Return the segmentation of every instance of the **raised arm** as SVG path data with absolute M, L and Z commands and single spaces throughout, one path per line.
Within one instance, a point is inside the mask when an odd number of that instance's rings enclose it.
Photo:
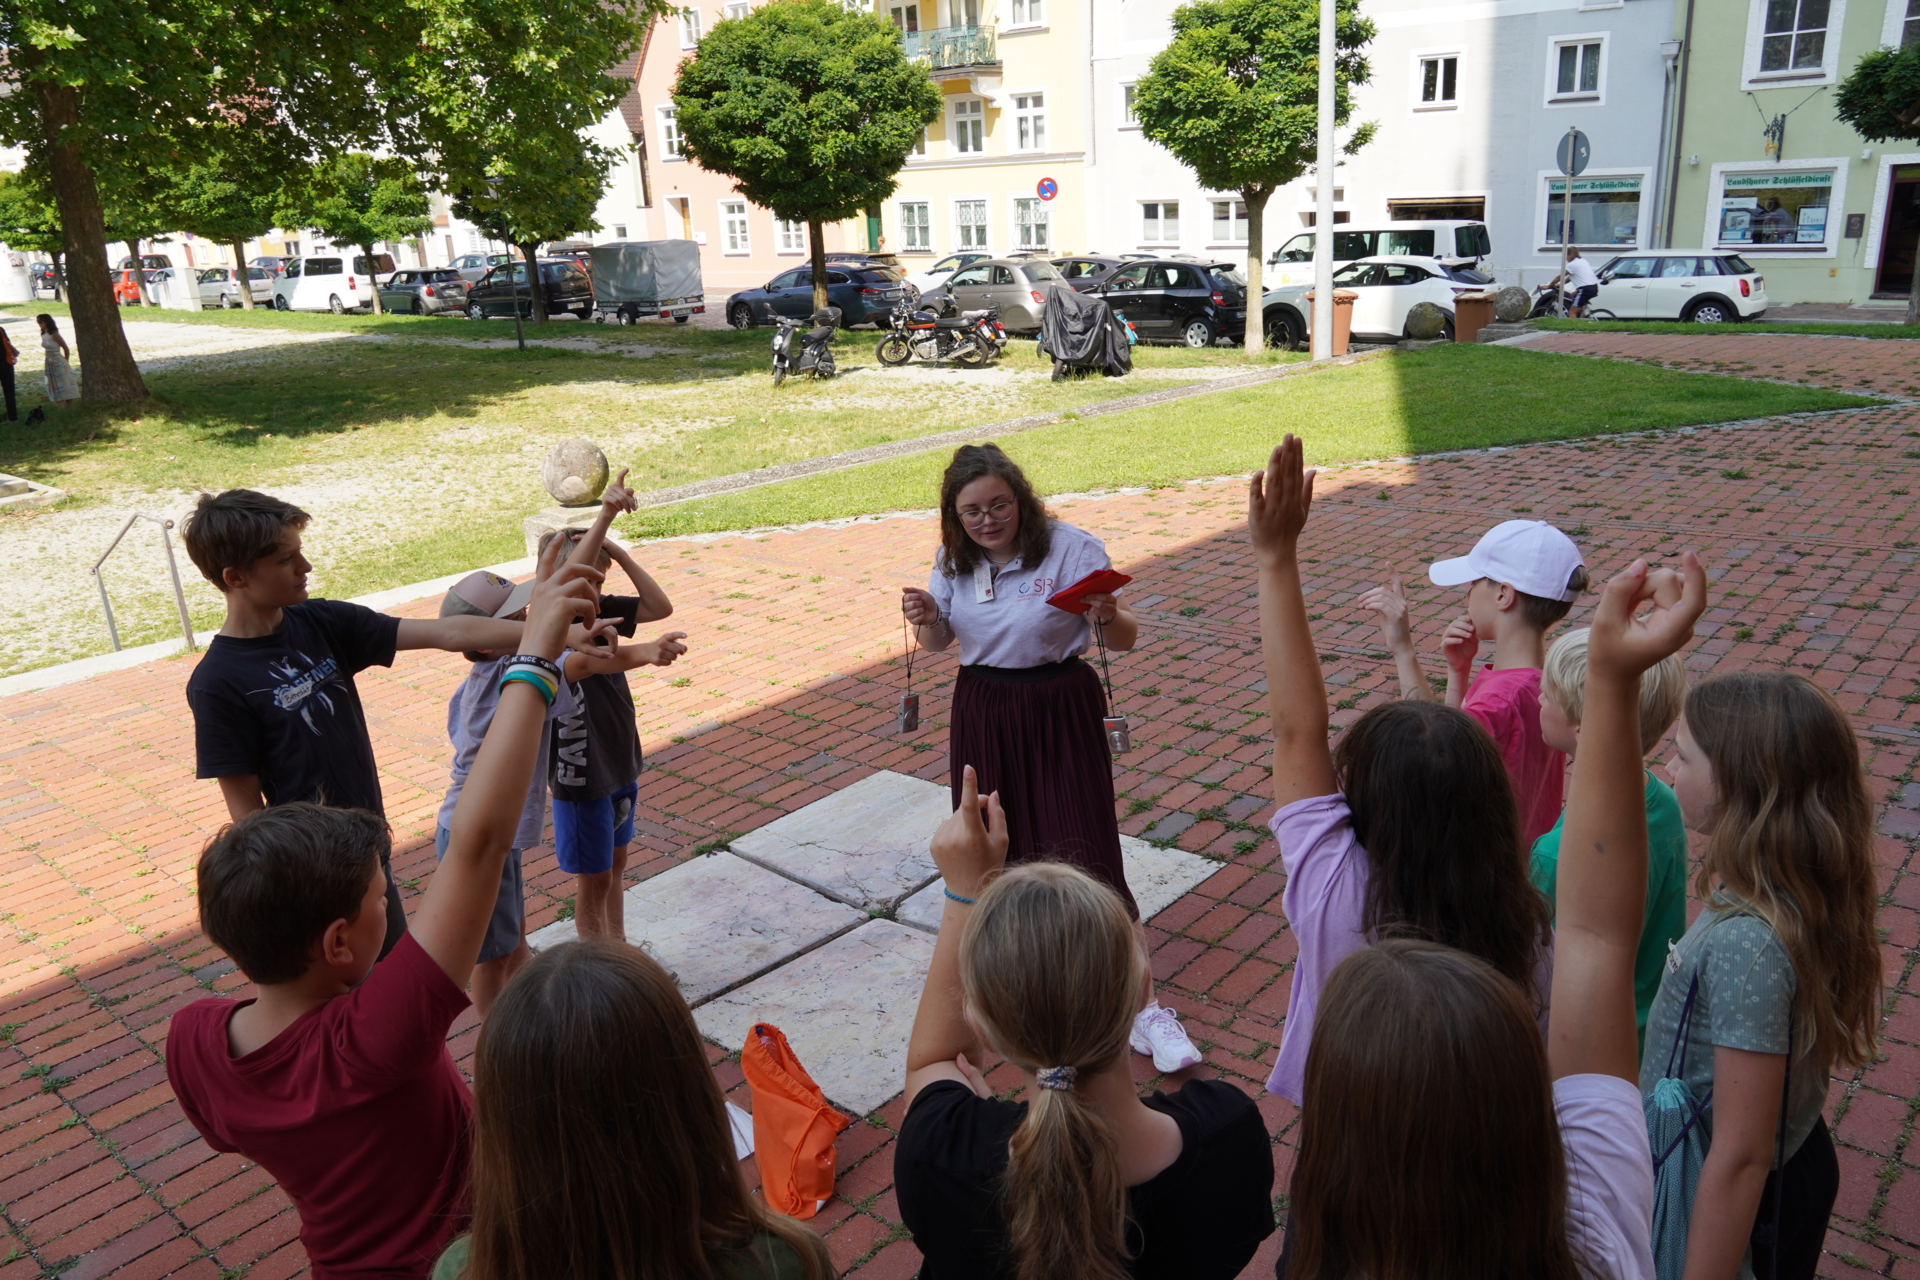
M 635 509 L 636 503 L 634 496 L 624 485 L 628 471 L 624 468 L 617 478 L 603 491 L 600 508 L 594 522 L 576 543 L 570 559 L 571 563 L 595 564 L 613 519 L 618 514 Z
M 1359 607 L 1373 610 L 1379 614 L 1382 637 L 1395 663 L 1400 686 L 1400 697 L 1404 700 L 1436 701 L 1435 695 L 1422 669 L 1412 640 L 1409 611 L 1399 573 L 1395 570 L 1381 586 L 1370 589 L 1355 602 Z
M 1260 633 L 1268 680 L 1270 717 L 1274 736 L 1273 781 L 1276 803 L 1283 807 L 1298 800 L 1332 793 L 1337 788 L 1327 741 L 1328 717 L 1325 688 L 1303 599 L 1297 556 L 1297 541 L 1310 513 L 1314 472 L 1303 470 L 1303 443 L 1290 434 L 1272 452 L 1266 470 L 1250 477 L 1247 526 L 1258 564 Z
M 1697 556 L 1688 551 L 1681 572 L 1649 569 L 1639 560 L 1608 582 L 1591 623 L 1579 751 L 1575 757 L 1559 855 L 1556 944 L 1548 1050 L 1553 1078 L 1590 1073 L 1611 1075 L 1638 1083 L 1638 1062 L 1633 970 L 1643 922 L 1648 850 L 1638 712 L 1639 675 L 1686 644 L 1706 602 L 1706 577 Z
M 606 542 L 606 548 L 614 562 L 620 566 L 633 584 L 641 604 L 635 614 L 635 623 L 647 623 L 666 619 L 673 614 L 673 605 L 664 591 L 648 572 L 637 563 L 626 549 L 613 542 Z
M 467 985 L 498 891 L 503 862 L 517 829 L 539 753 L 548 702 L 534 687 L 516 679 L 501 688 L 497 708 L 451 820 L 449 850 L 432 877 L 410 924 L 416 940 L 456 984 Z M 560 655 L 573 617 L 594 617 L 594 585 L 602 575 L 590 565 L 568 565 L 538 585 L 518 651 L 552 661 Z

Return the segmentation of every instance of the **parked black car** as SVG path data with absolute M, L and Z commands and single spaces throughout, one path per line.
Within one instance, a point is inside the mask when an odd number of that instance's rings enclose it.
M 1126 262 L 1084 291 L 1104 297 L 1115 312 L 1131 322 L 1143 342 L 1176 342 L 1192 347 L 1210 347 L 1217 338 L 1236 338 L 1244 335 L 1246 320 L 1244 276 L 1234 263 L 1194 263 L 1154 259 Z
M 468 290 L 465 314 L 476 320 L 497 316 L 512 317 L 517 309 L 521 316 L 532 316 L 531 288 L 524 261 L 494 266 Z M 556 315 L 570 312 L 583 319 L 592 315 L 594 295 L 591 280 L 586 271 L 570 259 L 541 259 L 538 264 L 548 315 Z
M 1052 264 L 1068 284 L 1076 291 L 1083 292 L 1104 280 L 1127 261 L 1121 258 L 1099 255 L 1078 255 L 1051 259 Z
M 828 306 L 839 310 L 843 328 L 865 323 L 885 326 L 892 307 L 904 296 L 904 276 L 897 268 L 880 264 L 830 263 L 827 272 Z M 772 323 L 775 316 L 806 317 L 813 313 L 812 266 L 803 265 L 778 275 L 763 288 L 744 290 L 730 296 L 726 312 L 729 323 L 737 329 Z

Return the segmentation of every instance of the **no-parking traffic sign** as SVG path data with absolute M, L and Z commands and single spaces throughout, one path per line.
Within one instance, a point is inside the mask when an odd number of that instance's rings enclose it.
M 1050 201 L 1056 197 L 1059 190 L 1058 183 L 1052 177 L 1044 177 L 1037 183 L 1036 193 L 1041 200 Z

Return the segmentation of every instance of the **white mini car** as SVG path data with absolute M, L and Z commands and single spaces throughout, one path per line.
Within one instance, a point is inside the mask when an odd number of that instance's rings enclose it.
M 1448 315 L 1444 336 L 1451 338 L 1455 295 L 1486 289 L 1491 281 L 1471 268 L 1448 265 L 1433 257 L 1381 256 L 1359 259 L 1334 272 L 1334 289 L 1358 295 L 1352 307 L 1350 337 L 1359 342 L 1397 342 L 1406 336 L 1407 314 L 1417 302 L 1433 302 Z
M 1599 269 L 1601 283 L 1588 314 L 1594 318 L 1673 320 L 1707 323 L 1735 322 L 1760 318 L 1769 305 L 1762 276 L 1737 251 L 1654 251 L 1621 255 Z

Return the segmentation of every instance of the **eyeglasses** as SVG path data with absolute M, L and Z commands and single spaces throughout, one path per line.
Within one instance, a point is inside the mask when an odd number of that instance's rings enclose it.
M 964 526 L 970 528 L 977 528 L 989 519 L 997 523 L 1005 523 L 1015 510 L 1015 503 L 1010 499 L 1004 499 L 984 510 L 972 509 L 963 509 L 958 512 L 959 517 Z

